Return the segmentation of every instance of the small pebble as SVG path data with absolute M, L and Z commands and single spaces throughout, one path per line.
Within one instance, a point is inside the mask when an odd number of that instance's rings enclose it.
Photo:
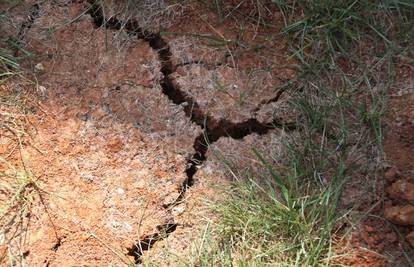
M 35 70 L 40 71 L 44 71 L 45 69 L 43 65 L 41 64 L 43 63 L 39 63 L 35 65 Z
M 121 188 L 118 188 L 117 191 L 118 194 L 122 195 L 126 192 Z
M 185 210 L 185 206 L 183 205 L 179 205 L 181 206 L 177 206 L 172 209 L 171 212 L 173 216 L 178 216 L 182 214 Z

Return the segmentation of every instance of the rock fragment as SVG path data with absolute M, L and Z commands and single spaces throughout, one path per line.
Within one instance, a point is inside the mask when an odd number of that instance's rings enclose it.
M 392 223 L 400 225 L 414 225 L 414 206 L 412 205 L 406 205 L 402 206 L 390 206 L 385 208 L 384 213 L 385 218 L 386 218 L 392 222 Z
M 402 179 L 395 182 L 390 186 L 386 190 L 392 199 L 398 199 L 403 200 L 414 201 L 414 183 Z

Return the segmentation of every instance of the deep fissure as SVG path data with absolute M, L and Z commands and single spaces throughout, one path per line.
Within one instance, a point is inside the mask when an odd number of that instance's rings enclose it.
M 148 250 L 158 241 L 163 239 L 171 233 L 175 231 L 178 225 L 179 224 L 173 223 L 168 223 L 166 224 L 157 226 L 157 228 L 158 232 L 153 234 L 147 235 L 140 239 L 140 241 L 138 242 L 130 248 L 128 250 L 128 254 L 126 255 L 133 256 L 134 260 L 136 264 L 138 264 L 142 263 L 142 259 L 143 252 Z
M 40 13 L 41 7 L 39 3 L 34 3 L 36 4 L 33 4 L 30 12 L 27 18 L 27 20 L 22 23 L 17 34 L 15 48 L 14 53 L 14 57 L 18 57 L 21 49 L 22 42 L 24 38 L 26 33 L 32 26 L 36 18 L 40 16 Z
M 168 209 L 180 203 L 185 196 L 186 190 L 194 184 L 194 177 L 198 168 L 207 158 L 206 154 L 210 145 L 218 140 L 222 137 L 230 137 L 234 139 L 241 139 L 248 135 L 255 133 L 261 135 L 268 133 L 272 129 L 279 128 L 291 131 L 297 129 L 296 123 L 286 123 L 279 119 L 275 119 L 271 122 L 267 123 L 263 123 L 254 118 L 251 118 L 241 122 L 236 123 L 226 119 L 217 120 L 210 115 L 204 113 L 200 106 L 193 98 L 182 91 L 171 76 L 174 73 L 177 66 L 174 66 L 171 59 L 172 55 L 168 44 L 159 33 L 152 33 L 145 30 L 140 27 L 138 22 L 132 19 L 124 22 L 114 17 L 105 20 L 101 7 L 97 5 L 95 1 L 89 0 L 90 6 L 88 12 L 92 17 L 95 27 L 105 27 L 109 29 L 118 30 L 124 29 L 130 35 L 146 41 L 152 49 L 157 52 L 161 65 L 161 73 L 164 75 L 160 83 L 163 92 L 174 104 L 182 106 L 186 115 L 193 122 L 204 130 L 195 140 L 193 146 L 195 152 L 187 162 L 186 174 L 186 178 L 181 187 L 180 193 L 177 199 L 168 205 L 164 205 L 164 208 Z M 143 237 L 134 245 L 128 249 L 128 255 L 133 256 L 136 263 L 141 263 L 143 252 L 150 249 L 156 242 L 163 239 L 176 230 L 178 225 L 173 223 L 157 226 L 158 232 Z M 273 102 L 278 100 L 283 92 L 281 90 L 274 99 L 268 100 Z
M 52 250 L 55 252 L 57 252 L 60 247 L 61 246 L 63 242 L 63 238 L 66 238 L 64 237 L 59 237 L 56 242 L 51 249 Z

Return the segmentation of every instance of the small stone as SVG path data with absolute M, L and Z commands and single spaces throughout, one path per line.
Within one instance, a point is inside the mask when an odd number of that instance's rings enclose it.
M 122 150 L 124 146 L 123 142 L 122 142 L 121 138 L 117 137 L 116 138 L 110 139 L 107 144 L 107 148 L 110 152 L 115 153 L 116 153 Z
M 92 182 L 94 179 L 95 178 L 94 175 L 93 175 L 89 173 L 81 173 L 80 176 L 85 180 L 88 182 Z
M 133 229 L 131 225 L 126 222 L 123 223 L 123 228 L 128 232 L 132 232 Z
M 385 207 L 384 211 L 384 215 L 386 219 L 390 220 L 392 223 L 400 225 L 414 225 L 414 206 L 412 205 L 406 205 L 402 206 L 395 206 Z
M 119 229 L 122 228 L 122 224 L 120 222 L 113 220 L 109 222 L 111 223 L 110 224 L 111 228 L 115 229 Z
M 386 189 L 388 194 L 389 194 L 392 199 L 399 199 L 411 201 L 414 201 L 414 183 L 406 181 L 407 180 L 402 180 L 402 179 L 395 182 L 390 186 Z
M 179 67 L 176 69 L 176 73 L 180 75 L 181 76 L 185 76 L 186 74 L 186 72 L 184 68 L 183 67 Z
M 184 214 L 185 209 L 185 205 L 181 205 L 174 207 L 171 211 L 172 215 L 174 216 L 178 216 L 182 214 L 183 212 Z
M 78 116 L 80 120 L 85 121 L 89 120 L 90 119 L 90 115 L 87 113 L 83 114 Z
M 117 192 L 119 195 L 123 195 L 125 193 L 124 189 L 120 188 L 119 189 L 118 187 Z
M 366 224 L 365 229 L 367 232 L 375 232 L 375 228 L 371 226 L 367 225 Z
M 166 196 L 163 202 L 163 207 L 168 207 L 175 203 L 179 197 L 180 195 L 180 193 L 179 192 L 175 192 L 173 193 L 172 193 Z
M 361 237 L 364 242 L 370 247 L 374 247 L 375 245 L 375 238 L 371 236 L 368 232 L 364 231 L 361 233 Z
M 104 104 L 102 106 L 102 110 L 107 114 L 112 114 L 112 112 L 109 106 L 110 105 Z
M 147 187 L 148 186 L 145 180 L 140 178 L 136 178 L 137 180 L 137 181 L 134 186 L 139 189 L 143 189 Z
M 44 71 L 45 69 L 43 65 L 41 64 L 43 63 L 39 63 L 35 65 L 35 70 L 40 71 Z

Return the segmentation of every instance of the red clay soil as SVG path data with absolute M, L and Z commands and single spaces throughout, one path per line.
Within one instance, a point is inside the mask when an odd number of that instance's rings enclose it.
M 165 209 L 182 194 L 182 186 L 187 178 L 188 159 L 194 154 L 194 141 L 201 133 L 201 128 L 191 121 L 184 111 L 184 105 L 173 104 L 163 92 L 161 81 L 163 77 L 159 56 L 147 41 L 132 37 L 122 30 L 114 31 L 103 27 L 97 28 L 91 16 L 85 13 L 85 5 L 77 2 L 57 4 L 46 1 L 40 6 L 30 6 L 22 16 L 29 21 L 20 37 L 21 45 L 34 56 L 22 66 L 34 72 L 36 79 L 36 93 L 25 97 L 31 99 L 33 114 L 25 116 L 36 131 L 23 146 L 25 167 L 30 170 L 31 188 L 30 211 L 25 214 L 21 224 L 10 226 L 13 231 L 23 224 L 26 228 L 24 242 L 12 243 L 15 238 L 10 230 L 1 238 L 12 241 L 1 244 L 1 259 L 5 264 L 26 263 L 32 266 L 53 266 L 127 264 L 138 260 L 130 253 L 137 241 L 160 231 L 160 226 L 174 224 L 179 238 L 181 233 L 191 233 L 192 240 L 197 236 L 193 230 L 197 224 L 202 225 L 201 220 L 193 218 L 188 207 L 198 207 L 196 213 L 205 214 L 200 196 L 207 195 L 214 197 L 206 183 L 219 184 L 217 175 L 207 168 L 197 174 L 198 179 L 193 188 L 188 190 L 188 196 L 191 200 L 171 208 Z M 250 94 L 251 86 L 247 87 L 234 76 L 234 70 L 223 66 L 222 70 L 228 70 L 238 87 L 230 85 L 233 96 L 227 99 L 227 95 L 220 93 L 214 97 L 220 102 L 236 108 L 239 100 L 236 96 L 245 92 L 250 105 L 246 105 L 244 119 L 255 116 L 252 111 L 260 111 L 262 102 L 277 92 L 270 88 L 270 82 L 260 90 L 268 90 L 266 95 Z M 20 84 L 11 82 L 1 88 L 3 93 L 18 91 Z M 15 161 L 18 169 L 19 150 L 13 150 L 8 163 Z M 8 150 L 15 140 L 6 138 L 2 147 Z M 13 192 L 6 191 L 0 198 L 5 201 L 13 197 Z M 246 65 L 236 63 L 243 73 L 253 71 Z M 217 113 L 220 118 L 236 119 L 235 117 Z M 201 101 L 204 95 L 194 95 L 195 101 Z M 203 112 L 217 112 L 206 106 Z M 221 78 L 219 69 L 216 74 L 222 79 L 231 79 L 225 75 Z M 177 58 L 172 47 L 172 63 Z M 176 241 L 177 248 L 182 247 L 182 241 Z M 29 92 L 32 85 L 26 85 Z M 254 65 L 250 55 L 250 65 Z M 10 36 L 17 33 L 9 31 Z M 13 180 L 7 181 L 12 186 Z M 2 170 L 8 166 L 2 165 Z
M 412 266 L 414 259 L 414 156 L 414 107 L 414 68 L 407 62 L 401 59 L 397 66 L 397 79 L 388 93 L 384 132 L 384 153 L 386 161 L 383 184 L 377 184 L 379 201 L 372 211 L 361 223 L 352 239 L 353 246 L 362 247 L 369 249 L 356 254 L 355 260 L 347 259 L 344 263 L 354 266 Z M 414 58 L 412 54 L 406 58 Z
M 33 65 L 38 84 L 39 103 L 35 103 L 38 115 L 31 118 L 38 131 L 26 148 L 28 165 L 41 191 L 33 201 L 26 241 L 22 246 L 8 244 L 8 255 L 3 260 L 10 260 L 10 255 L 18 255 L 18 249 L 23 252 L 25 262 L 32 266 L 52 266 L 125 264 L 133 262 L 133 257 L 125 256 L 141 236 L 157 232 L 157 226 L 174 223 L 172 212 L 162 207 L 177 198 L 186 177 L 187 157 L 193 154 L 193 141 L 200 133 L 200 129 L 187 118 L 181 108 L 173 105 L 163 94 L 159 84 L 160 68 L 156 53 L 143 41 L 133 40 L 121 32 L 107 32 L 103 29 L 95 29 L 89 16 L 83 16 L 77 21 L 63 27 L 65 21 L 70 21 L 83 11 L 83 5 L 75 4 L 62 7 L 45 3 L 42 9 L 42 16 L 37 19 L 26 34 L 26 49 L 35 54 Z
M 165 251 L 184 254 L 191 250 L 191 243 L 201 235 L 205 223 L 215 218 L 207 209 L 202 199 L 219 199 L 212 186 L 225 186 L 225 167 L 214 157 L 221 154 L 243 171 L 259 165 L 251 151 L 252 145 L 261 150 L 269 149 L 280 158 L 267 158 L 276 165 L 283 157 L 282 142 L 294 134 L 278 130 L 250 134 L 238 139 L 222 136 L 204 155 L 207 159 L 194 175 L 194 185 L 182 195 L 190 158 L 196 154 L 194 142 L 202 133 L 202 126 L 191 119 L 186 110 L 188 103 L 174 104 L 162 89 L 163 73 L 159 56 L 148 41 L 134 37 L 123 30 L 116 31 L 97 26 L 90 15 L 85 12 L 85 5 L 76 1 L 60 3 L 45 0 L 33 22 L 22 34 L 22 46 L 34 55 L 24 67 L 36 74 L 36 92 L 22 97 L 30 100 L 32 112 L 24 116 L 31 126 L 23 140 L 23 154 L 14 149 L 8 161 L 17 168 L 22 168 L 20 161 L 23 155 L 36 186 L 30 195 L 30 212 L 24 213 L 22 224 L 27 227 L 24 242 L 7 243 L 12 231 L 0 237 L 0 263 L 7 265 L 26 263 L 30 266 L 62 266 L 119 265 L 137 262 L 129 252 L 143 237 L 159 232 L 159 226 L 173 224 L 178 228 L 143 255 L 149 261 L 155 261 L 156 265 L 173 266 L 178 264 Z M 278 117 L 289 123 L 296 116 L 287 106 L 289 95 L 281 90 L 284 82 L 295 79 L 294 63 L 288 58 L 286 43 L 280 36 L 273 37 L 265 31 L 278 32 L 283 26 L 283 19 L 278 9 L 268 10 L 262 21 L 277 25 L 270 29 L 261 28 L 242 14 L 236 14 L 230 19 L 223 20 L 200 3 L 180 9 L 180 16 L 167 25 L 163 37 L 169 44 L 173 69 L 170 79 L 198 104 L 203 114 L 237 123 L 252 118 L 261 123 L 267 123 Z M 414 116 L 413 69 L 401 66 L 400 81 L 391 92 L 384 145 L 389 167 L 386 173 L 385 215 L 408 241 L 414 244 L 414 201 L 413 151 Z M 385 257 L 361 249 L 340 263 L 351 266 L 404 266 L 404 255 L 400 254 L 402 240 L 386 220 L 372 216 L 363 221 L 353 243 L 383 253 Z M 13 140 L 0 132 L 0 156 L 13 149 Z M 16 12 L 16 24 L 23 24 L 29 15 L 31 5 Z M 10 94 L 20 90 L 21 84 L 12 82 L 0 88 L 1 93 Z M 13 196 L 7 191 L 0 191 L 0 204 Z M 183 201 L 170 208 L 164 208 L 181 197 Z M 249 0 L 241 10 L 252 10 Z M 20 31 L 6 30 L 15 36 Z M 0 165 L 0 171 L 6 170 L 6 165 Z
M 407 257 L 414 261 L 414 254 L 412 248 L 414 248 L 414 142 L 414 67 L 407 62 L 401 60 L 398 65 L 398 79 L 390 93 L 388 103 L 388 113 L 386 123 L 386 133 L 384 143 L 384 148 L 387 161 L 389 165 L 385 175 L 385 188 L 386 194 L 384 214 L 387 219 L 396 225 L 399 233 L 411 247 L 406 246 Z M 414 58 L 411 50 L 410 59 Z

